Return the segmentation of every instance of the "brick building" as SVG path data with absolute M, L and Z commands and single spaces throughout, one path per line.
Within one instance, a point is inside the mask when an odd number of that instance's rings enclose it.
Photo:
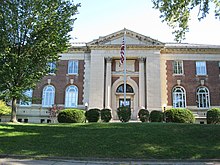
M 163 43 L 151 38 L 126 29 L 126 34 L 127 82 L 127 96 L 126 94 L 127 104 L 132 108 L 132 119 L 136 120 L 139 109 L 144 108 L 148 109 L 149 111 L 156 110 L 162 111 L 172 107 L 182 108 L 186 107 L 194 112 L 198 122 L 205 122 L 206 111 L 210 108 L 220 106 L 220 46 L 192 44 Z M 125 29 L 92 41 L 83 45 L 74 46 L 70 48 L 68 52 L 60 55 L 60 61 L 56 64 L 50 64 L 51 68 L 57 67 L 56 72 L 48 74 L 48 76 L 44 77 L 33 91 L 27 91 L 27 95 L 31 96 L 33 99 L 32 103 L 23 103 L 21 100 L 18 110 L 18 118 L 20 121 L 33 122 L 45 122 L 49 121 L 48 114 L 48 108 L 55 104 L 65 108 L 76 108 L 85 109 L 85 104 L 90 108 L 110 108 L 112 111 L 113 119 L 117 119 L 116 109 L 123 103 L 123 66 L 119 66 L 120 54 L 120 48 Z

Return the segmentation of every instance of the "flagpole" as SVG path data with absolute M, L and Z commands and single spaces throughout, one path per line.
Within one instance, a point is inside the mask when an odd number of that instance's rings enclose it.
M 126 29 L 124 29 L 124 106 L 126 106 Z

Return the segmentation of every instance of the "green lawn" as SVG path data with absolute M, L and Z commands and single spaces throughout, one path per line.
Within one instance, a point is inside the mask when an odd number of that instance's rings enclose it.
M 205 159 L 220 158 L 220 125 L 207 125 L 185 124 L 152 123 L 97 123 L 91 124 L 88 123 L 84 124 L 5 124 L 0 124 L 0 154 L 11 154 L 42 157 L 81 157 L 104 158 L 122 158 L 145 159 Z

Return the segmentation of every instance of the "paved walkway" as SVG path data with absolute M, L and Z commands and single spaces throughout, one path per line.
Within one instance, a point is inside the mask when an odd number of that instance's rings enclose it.
M 215 160 L 211 161 L 173 161 L 169 160 L 161 161 L 150 161 L 127 160 L 122 161 L 118 160 L 113 160 L 109 161 L 103 160 L 105 161 L 99 160 L 65 160 L 53 159 L 39 160 L 29 159 L 9 158 L 0 158 L 0 165 L 220 165 L 220 161 Z

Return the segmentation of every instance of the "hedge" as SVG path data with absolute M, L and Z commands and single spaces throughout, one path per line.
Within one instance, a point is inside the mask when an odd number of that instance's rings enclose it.
M 149 118 L 150 121 L 153 122 L 162 122 L 164 117 L 163 114 L 163 112 L 155 110 L 151 111 Z
M 148 122 L 149 120 L 149 111 L 145 109 L 140 109 L 138 113 L 138 118 L 139 116 L 140 121 L 144 122 Z
M 209 110 L 207 112 L 207 124 L 220 124 L 220 108 L 213 108 Z
M 61 123 L 83 123 L 85 120 L 85 114 L 84 116 L 85 112 L 83 110 L 75 109 L 63 109 L 65 110 L 61 110 L 58 115 L 58 122 Z
M 165 111 L 165 118 L 166 122 L 182 123 L 194 123 L 195 121 L 195 120 L 194 116 L 190 110 L 183 108 L 172 108 L 170 109 Z
M 101 120 L 104 122 L 109 122 L 111 119 L 112 118 L 111 111 L 110 109 L 102 109 L 101 112 Z
M 88 122 L 98 122 L 98 121 L 100 118 L 100 109 L 95 108 L 93 109 L 88 109 L 90 110 L 86 111 L 85 115 L 87 121 L 88 119 Z
M 123 122 L 128 122 L 131 118 L 131 108 L 126 106 L 121 106 L 123 107 L 119 107 L 117 110 L 117 113 L 120 121 Z

